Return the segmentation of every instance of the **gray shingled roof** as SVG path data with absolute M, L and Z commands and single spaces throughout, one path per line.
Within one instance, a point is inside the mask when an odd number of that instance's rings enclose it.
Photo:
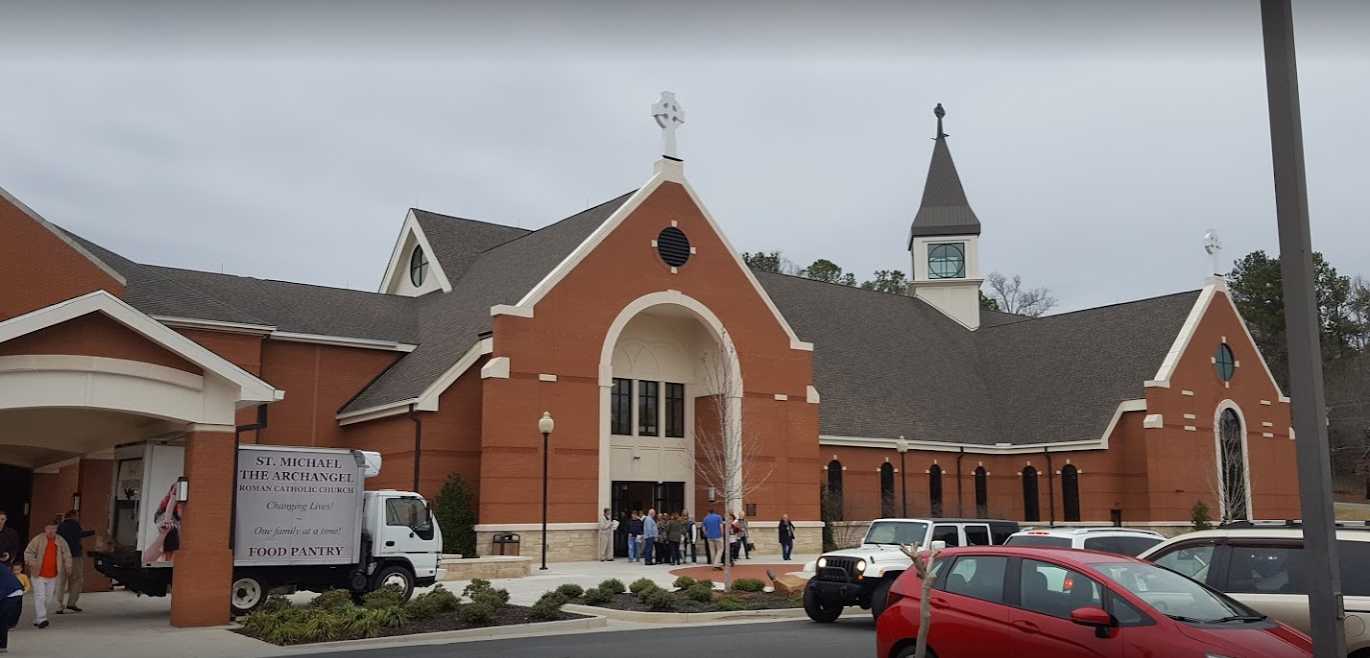
M 980 222 L 970 206 L 943 134 L 936 138 L 920 207 L 910 227 L 909 240 L 911 246 L 913 237 L 964 235 L 978 235 L 982 232 Z
M 463 277 L 469 267 L 486 250 L 529 233 L 527 229 L 456 217 L 419 209 L 411 209 L 430 245 L 438 262 L 449 281 L 454 283 Z
M 995 321 L 972 333 L 919 299 L 812 281 L 798 277 L 760 272 L 756 275 L 801 339 L 814 343 L 814 385 L 821 394 L 820 430 L 823 435 L 869 438 L 895 438 L 901 435 L 913 440 L 990 445 L 997 443 L 1025 444 L 1098 439 L 1121 401 L 1143 397 L 1143 383 L 1154 375 L 1199 293 L 1190 292 L 1037 319 L 987 312 Z

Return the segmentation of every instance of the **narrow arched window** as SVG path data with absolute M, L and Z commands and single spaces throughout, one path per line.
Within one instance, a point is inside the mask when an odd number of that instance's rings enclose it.
M 1245 448 L 1243 438 L 1243 428 L 1241 419 L 1233 409 L 1227 407 L 1220 415 L 1220 434 L 1218 443 L 1221 486 L 1220 494 L 1224 520 L 1235 520 L 1248 519 L 1245 461 Z
M 892 465 L 888 462 L 881 465 L 880 470 L 880 485 L 881 517 L 891 517 L 895 516 L 895 484 L 894 469 Z
M 929 485 L 930 512 L 933 517 L 941 517 L 943 513 L 942 469 L 939 465 L 933 464 L 928 471 Z
M 987 470 L 982 466 L 977 466 L 974 472 L 974 483 L 976 512 L 977 518 L 986 518 L 989 516 L 988 505 L 988 495 Z
M 1079 479 L 1078 470 L 1074 465 L 1068 464 L 1061 470 L 1061 482 L 1063 501 L 1065 521 L 1070 522 L 1081 522 L 1079 490 Z
M 1040 522 L 1040 513 L 1037 472 L 1033 466 L 1027 466 L 1021 471 L 1024 505 L 1024 520 L 1028 522 Z
M 832 459 L 827 466 L 827 482 L 825 508 L 825 515 L 834 520 L 841 520 L 843 516 L 843 468 L 840 462 Z

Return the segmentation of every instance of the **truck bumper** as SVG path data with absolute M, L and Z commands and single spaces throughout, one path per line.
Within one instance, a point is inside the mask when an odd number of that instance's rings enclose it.
M 133 592 L 149 596 L 166 596 L 171 581 L 172 567 L 149 567 L 141 565 L 141 556 L 136 552 L 104 552 L 92 551 L 88 553 L 93 559 L 96 570 Z
M 828 568 L 819 570 L 815 577 L 810 579 L 807 586 L 815 596 L 825 607 L 832 606 L 869 605 L 869 595 L 868 588 L 863 581 L 851 579 L 843 570 Z

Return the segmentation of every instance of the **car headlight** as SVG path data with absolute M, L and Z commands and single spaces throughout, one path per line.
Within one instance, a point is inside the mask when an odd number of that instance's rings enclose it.
M 865 560 L 858 560 L 855 567 L 857 572 L 864 573 L 865 569 L 866 571 L 867 564 Z
M 816 566 L 821 569 L 827 567 L 827 561 L 825 557 L 821 557 L 816 561 Z

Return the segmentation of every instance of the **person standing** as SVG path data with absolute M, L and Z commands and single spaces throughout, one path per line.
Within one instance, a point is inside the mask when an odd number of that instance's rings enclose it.
M 7 526 L 8 517 L 5 511 L 0 510 L 0 562 L 6 569 L 20 560 L 20 539 L 16 530 Z
M 634 510 L 631 515 L 628 525 L 628 554 L 629 562 L 634 562 L 638 561 L 640 552 L 643 529 L 643 523 L 640 510 Z
M 738 559 L 741 546 L 740 543 L 742 529 L 736 514 L 730 513 L 728 527 L 728 554 L 729 564 L 735 564 Z
M 618 522 L 612 518 L 610 508 L 603 508 L 602 516 L 598 523 L 598 555 L 597 559 L 601 561 L 613 561 L 613 538 L 614 532 L 618 525 Z
M 667 539 L 671 565 L 680 565 L 682 556 L 681 549 L 685 527 L 682 514 L 673 514 L 670 519 L 668 525 Z
M 655 509 L 649 509 L 643 519 L 643 563 L 649 566 L 653 564 L 654 552 L 658 529 L 655 517 Z
M 65 608 L 62 607 L 62 595 L 59 591 L 57 614 L 63 614 L 67 611 L 79 613 L 83 610 L 76 605 L 84 588 L 84 572 L 82 539 L 95 535 L 94 530 L 85 530 L 81 527 L 76 510 L 69 510 L 58 527 L 57 532 L 68 545 L 73 565 L 63 584 L 65 591 Z
M 723 518 L 711 508 L 702 523 L 706 545 L 706 560 L 709 564 L 713 564 L 713 557 L 716 553 L 720 557 L 719 565 L 723 562 Z
M 746 559 L 750 559 L 750 553 L 753 547 L 750 541 L 749 528 L 749 524 L 745 515 L 738 517 L 738 523 L 740 527 L 740 542 Z
M 23 597 L 25 589 L 17 575 L 18 567 L 3 566 L 0 570 L 0 653 L 6 653 L 8 649 L 8 639 L 9 631 L 17 625 L 21 613 Z
M 788 514 L 783 514 L 778 526 L 778 540 L 782 550 L 782 560 L 789 561 L 791 557 L 795 535 L 794 525 L 789 519 Z
M 691 563 L 697 563 L 697 554 L 696 543 L 698 540 L 698 527 L 691 514 L 685 513 L 684 528 L 681 558 L 682 564 L 687 551 L 689 554 Z
M 24 557 L 26 569 L 32 576 L 32 583 L 34 594 L 35 626 L 41 629 L 50 626 L 47 618 L 49 606 L 57 601 L 56 593 L 60 591 L 61 580 L 71 571 L 72 562 L 67 543 L 56 534 L 59 518 L 46 525 L 43 533 L 33 538 L 25 549 Z

